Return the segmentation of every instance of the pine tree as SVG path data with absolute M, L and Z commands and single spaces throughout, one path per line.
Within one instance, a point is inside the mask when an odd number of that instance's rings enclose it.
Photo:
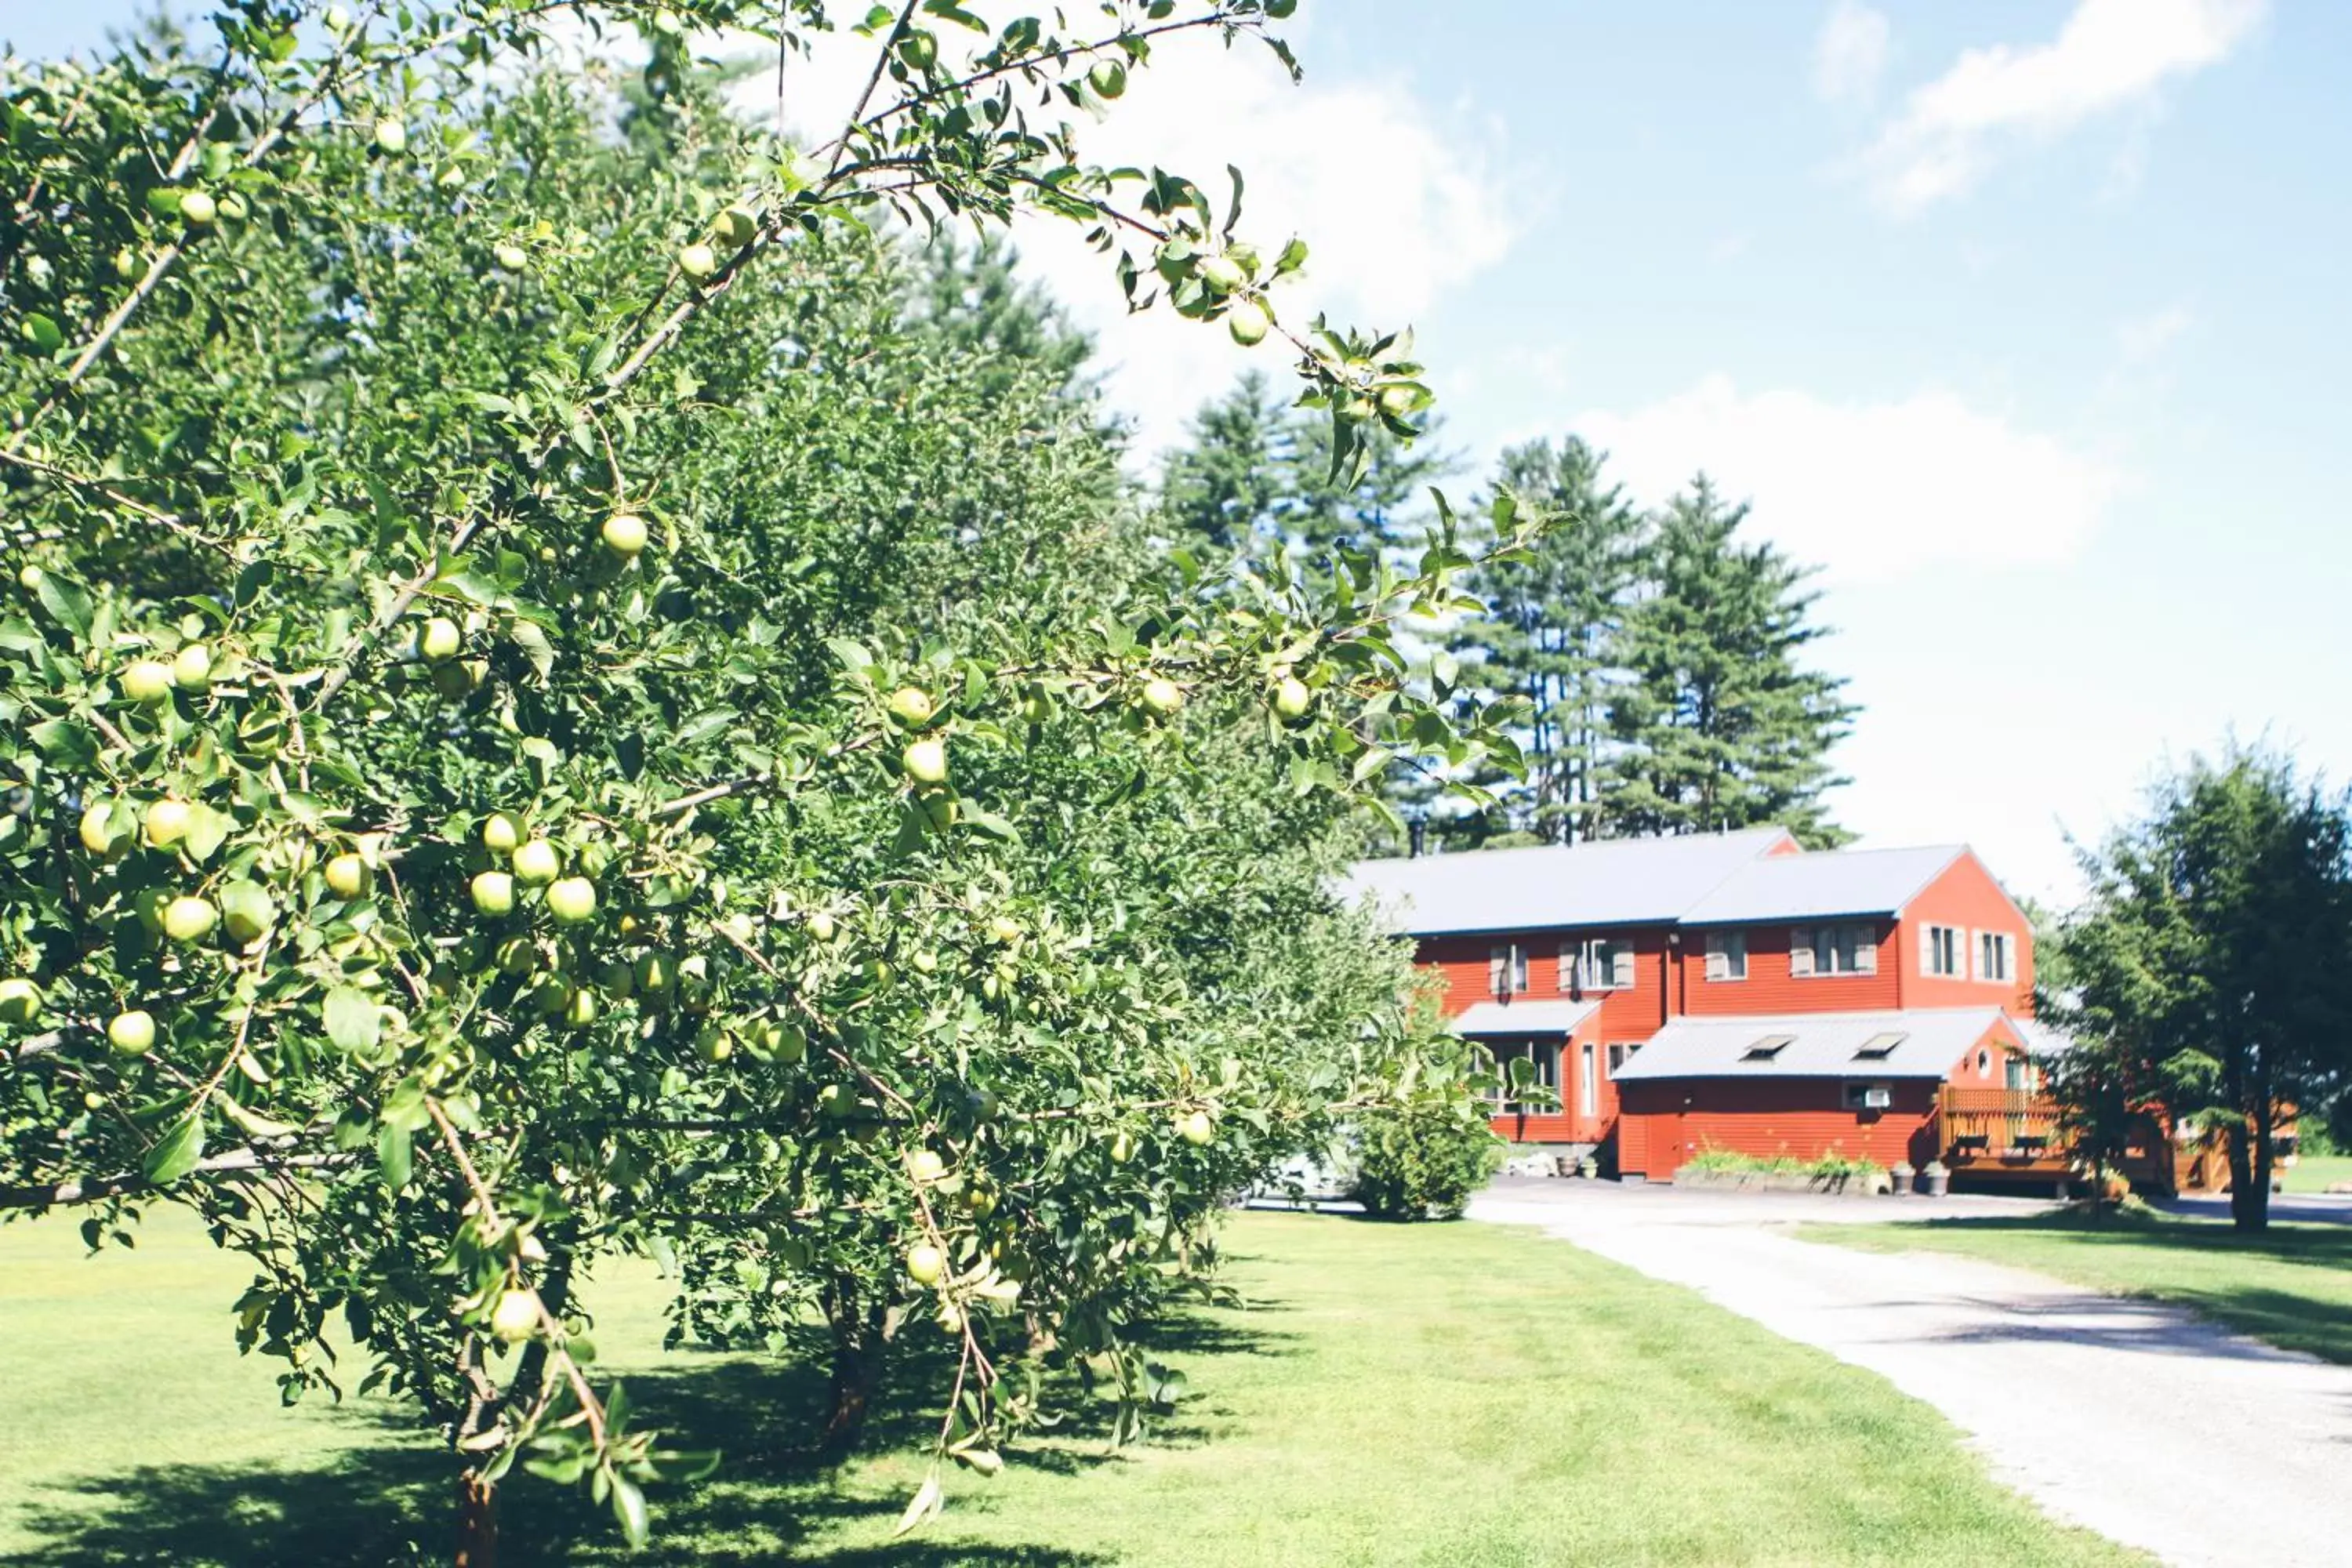
M 1371 459 L 1360 482 L 1351 486 L 1332 479 L 1328 420 L 1285 403 L 1261 372 L 1245 372 L 1228 392 L 1204 405 L 1189 424 L 1187 443 L 1170 453 L 1163 465 L 1159 510 L 1171 538 L 1224 552 L 1286 546 L 1315 563 L 1339 545 L 1384 542 L 1400 537 L 1418 495 L 1453 467 L 1454 459 L 1434 448 L 1434 426 L 1410 450 L 1384 433 L 1374 435 Z
M 1766 543 L 1747 544 L 1737 537 L 1748 509 L 1727 505 L 1704 475 L 1659 518 L 1651 549 L 1652 584 L 1625 616 L 1621 648 L 1627 676 L 1610 707 L 1612 745 L 1597 814 L 1601 833 L 1610 836 L 1710 832 L 1769 824 L 1787 826 L 1811 846 L 1831 846 L 1851 837 L 1830 821 L 1821 795 L 1841 783 L 1826 759 L 1856 710 L 1841 698 L 1844 681 L 1808 667 L 1801 656 L 1826 630 L 1810 619 L 1818 595 L 1804 586 L 1811 574 Z
M 1486 504 L 1491 520 L 1500 501 L 1553 519 L 1525 561 L 1491 564 L 1469 580 L 1468 590 L 1486 602 L 1489 614 L 1459 626 L 1449 645 L 1464 664 L 1465 679 L 1492 694 L 1522 696 L 1533 710 L 1523 742 L 1528 770 L 1523 783 L 1481 780 L 1505 794 L 1504 813 L 1454 824 L 1448 837 L 1483 840 L 1507 828 L 1513 840 L 1571 843 L 1592 836 L 1608 736 L 1609 702 L 1617 682 L 1624 617 L 1643 570 L 1646 521 L 1618 487 L 1602 479 L 1603 456 L 1573 436 L 1555 446 L 1548 438 L 1505 450 Z

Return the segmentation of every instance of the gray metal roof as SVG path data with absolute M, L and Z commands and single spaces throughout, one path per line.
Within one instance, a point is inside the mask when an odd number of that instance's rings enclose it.
M 1479 1002 L 1448 1023 L 1458 1035 L 1492 1037 L 1569 1033 L 1599 1009 L 1599 1002 L 1529 998 L 1507 1004 L 1494 1000 Z
M 1965 852 L 1964 846 L 1935 846 L 1878 850 L 1843 850 L 1759 858 L 1739 868 L 1682 914 L 1684 923 L 1701 924 L 1896 913 Z
M 1672 1020 L 1616 1070 L 1616 1080 L 1740 1078 L 1942 1079 L 1973 1046 L 2007 1018 L 1998 1006 L 1728 1017 L 1682 1017 Z M 1858 1053 L 1872 1044 L 1887 1050 L 1884 1056 L 1860 1057 Z M 1770 1041 L 1784 1041 L 1769 1054 L 1754 1054 Z
M 1417 935 L 1596 925 L 1673 922 L 1735 872 L 1790 837 L 1777 826 L 1718 835 L 1696 835 L 1448 854 L 1358 863 L 1343 884 L 1343 896 L 1350 901 L 1368 897 L 1392 913 L 1403 930 Z
M 2034 1019 L 2019 1018 L 2011 1020 L 2027 1051 L 2036 1057 L 2049 1057 L 2058 1055 L 2073 1047 L 2075 1042 L 2073 1037 L 2049 1025 Z

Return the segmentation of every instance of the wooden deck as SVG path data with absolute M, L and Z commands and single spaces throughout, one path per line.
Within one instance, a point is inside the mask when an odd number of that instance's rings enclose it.
M 1993 1174 L 2051 1179 L 2065 1176 L 2073 1164 L 2062 1141 L 2055 1105 L 2029 1089 L 1944 1086 L 1939 1089 L 1934 1136 L 1942 1158 L 1954 1173 Z

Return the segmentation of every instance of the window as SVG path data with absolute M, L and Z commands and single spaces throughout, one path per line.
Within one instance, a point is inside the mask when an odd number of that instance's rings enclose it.
M 1793 975 L 1875 974 L 1876 947 L 1874 928 L 1858 923 L 1793 928 L 1790 955 L 1790 972 Z
M 1795 1040 L 1795 1035 L 1781 1034 L 1762 1037 L 1747 1048 L 1743 1055 L 1744 1060 L 1769 1061 L 1775 1059 L 1781 1051 Z
M 1607 1048 L 1607 1069 L 1610 1077 L 1613 1080 L 1624 1064 L 1641 1047 L 1639 1043 L 1611 1043 Z
M 2007 932 L 1981 931 L 1977 934 L 1977 979 L 1985 982 L 2005 983 L 2014 980 L 2014 937 Z
M 1867 1039 L 1856 1049 L 1855 1059 L 1874 1060 L 1885 1060 L 1908 1036 L 1904 1032 L 1887 1032 L 1875 1035 Z
M 1580 1100 L 1578 1112 L 1590 1120 L 1600 1114 L 1596 1065 L 1597 1047 L 1589 1041 L 1580 1047 Z
M 1528 1040 L 1493 1043 L 1489 1046 L 1502 1086 L 1491 1090 L 1489 1097 L 1499 1112 L 1534 1112 L 1551 1109 L 1541 1100 L 1521 1102 L 1512 1100 L 1507 1086 L 1513 1079 L 1513 1060 L 1528 1061 L 1534 1085 L 1556 1095 L 1559 1087 L 1559 1043 Z
M 1500 999 L 1515 994 L 1525 993 L 1528 988 L 1528 962 L 1525 950 L 1518 943 L 1498 943 L 1490 948 L 1489 969 L 1489 992 Z
M 1748 977 L 1748 956 L 1746 933 L 1742 931 L 1708 932 L 1706 941 L 1705 978 L 1710 982 L 1743 981 Z
M 1966 945 L 1964 934 L 1958 927 L 1929 925 L 1923 928 L 1922 973 L 1929 976 L 1965 978 Z
M 1843 1085 L 1843 1102 L 1846 1109 L 1852 1110 L 1885 1110 L 1891 1107 L 1891 1085 L 1884 1083 L 1850 1082 Z
M 1633 988 L 1636 982 L 1636 963 L 1633 944 L 1626 939 L 1595 938 L 1578 943 L 1563 943 L 1560 955 L 1564 991 L 1589 991 Z

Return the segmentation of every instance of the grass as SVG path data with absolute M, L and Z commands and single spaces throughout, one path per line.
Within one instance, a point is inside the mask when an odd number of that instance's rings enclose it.
M 2059 1526 L 1990 1480 L 1942 1417 L 1873 1376 L 1567 1245 L 1481 1225 L 1390 1228 L 1332 1216 L 1244 1214 L 1231 1225 L 1232 1278 L 1254 1304 L 1172 1325 L 1173 1352 L 1195 1391 L 1143 1448 L 1108 1458 L 1091 1436 L 1034 1443 L 992 1483 L 956 1474 L 945 1519 L 914 1542 L 891 1542 L 888 1526 L 919 1475 L 918 1408 L 889 1403 L 880 1417 L 886 1451 L 830 1474 L 797 1451 L 815 1392 L 808 1376 L 756 1359 L 657 1351 L 659 1281 L 634 1271 L 604 1282 L 598 1342 L 650 1420 L 729 1454 L 725 1469 L 704 1489 L 656 1498 L 656 1542 L 635 1559 L 572 1498 L 525 1480 L 507 1495 L 507 1563 L 813 1563 L 833 1568 L 1200 1568 L 1608 1563 L 2105 1564 L 2142 1561 L 2097 1537 Z M 136 1254 L 85 1260 L 68 1225 L 0 1229 L 0 1357 L 9 1419 L 0 1423 L 0 1560 L 60 1568 L 136 1563 L 334 1565 L 432 1560 L 448 1493 L 439 1456 L 366 1402 L 278 1412 L 268 1367 L 234 1355 L 226 1310 L 240 1274 L 185 1226 L 155 1223 Z
M 2321 1194 L 2333 1183 L 2352 1183 L 2352 1155 L 2305 1155 L 2298 1158 L 2297 1163 L 2282 1173 L 2285 1191 L 2290 1194 Z
M 1758 1156 L 1707 1144 L 1694 1152 L 1685 1163 L 1685 1168 L 1706 1173 L 1802 1175 L 1828 1181 L 1877 1174 L 1885 1168 L 1866 1158 L 1849 1158 L 1833 1151 L 1809 1162 L 1786 1153 L 1775 1156 Z
M 2047 1275 L 2115 1295 L 2145 1298 L 2186 1307 L 2279 1347 L 2352 1364 L 2352 1227 L 2320 1225 L 2275 1225 L 2264 1235 L 2242 1237 L 2225 1225 L 2145 1214 L 2113 1215 L 2095 1225 L 2078 1210 L 2031 1216 L 1958 1219 L 1885 1225 L 1808 1226 L 1800 1232 L 1805 1238 L 1878 1251 L 1929 1249 L 1962 1254 Z

